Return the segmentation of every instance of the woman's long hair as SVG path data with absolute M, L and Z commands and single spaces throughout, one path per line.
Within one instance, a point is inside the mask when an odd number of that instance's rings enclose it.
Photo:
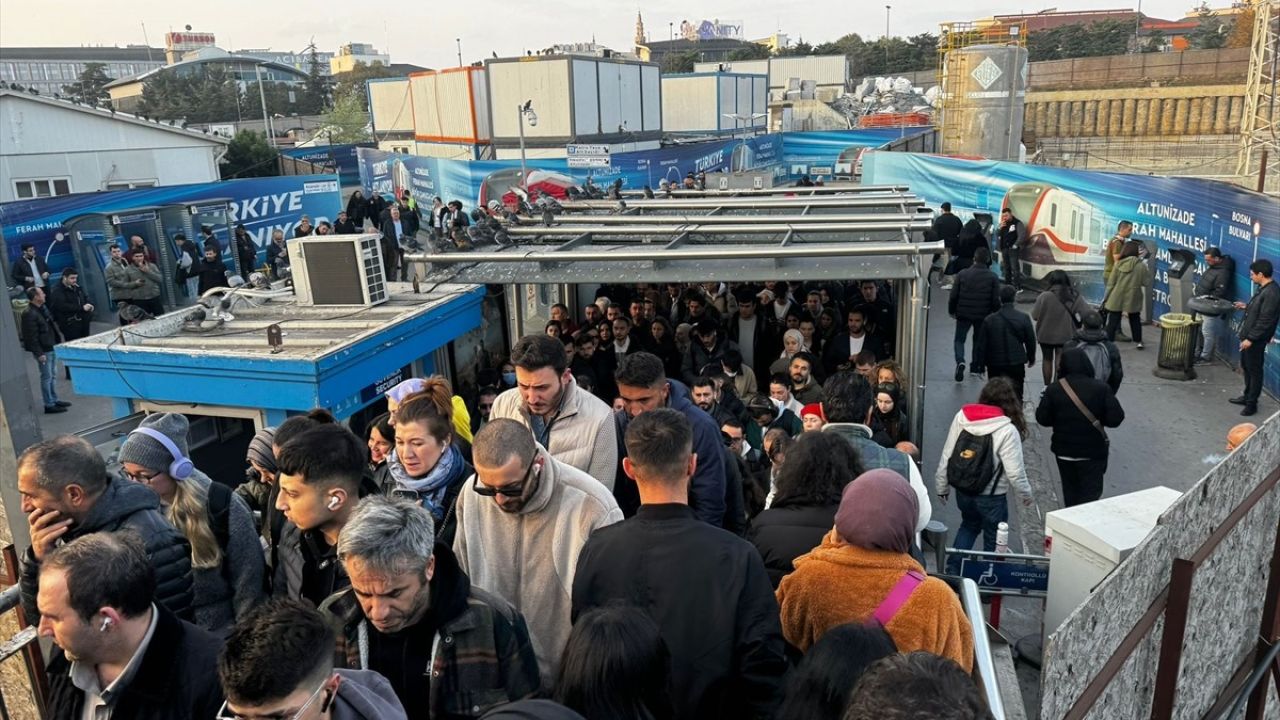
M 191 549 L 191 561 L 194 569 L 209 569 L 219 567 L 223 560 L 223 553 L 211 526 L 208 511 L 208 502 L 209 488 L 191 478 L 184 480 L 173 479 L 176 489 L 173 501 L 166 510 L 166 517 L 173 526 L 178 529 L 189 542 Z
M 587 720 L 669 720 L 673 715 L 670 698 L 670 655 L 655 623 L 647 614 L 636 607 L 613 605 L 589 611 L 577 620 L 566 644 L 555 685 L 554 701 L 579 712 Z
M 1023 406 L 1016 393 L 1011 382 L 1005 377 L 997 377 L 989 380 L 983 388 L 978 399 L 979 403 L 1000 408 L 1003 414 L 1009 418 L 1021 437 L 1025 439 L 1028 431 L 1023 411 Z
M 804 432 L 786 452 L 785 460 L 777 476 L 777 491 L 772 507 L 795 506 L 817 506 L 838 505 L 846 485 L 864 472 L 859 456 L 847 440 L 833 433 Z
M 878 660 L 896 653 L 897 649 L 893 640 L 879 624 L 870 626 L 859 623 L 849 623 L 829 629 L 807 652 L 799 664 L 787 677 L 783 700 L 774 718 L 778 720 L 840 720 L 855 685 L 866 669 Z

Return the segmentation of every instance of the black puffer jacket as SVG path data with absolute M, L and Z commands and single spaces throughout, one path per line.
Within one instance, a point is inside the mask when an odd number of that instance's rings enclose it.
M 1224 255 L 1217 266 L 1208 266 L 1202 275 L 1195 291 L 1197 295 L 1206 295 L 1224 299 L 1232 299 L 1234 287 L 1235 263 L 1232 257 Z
M 155 599 L 180 618 L 192 620 L 193 580 L 188 541 L 161 515 L 159 498 L 152 490 L 142 485 L 110 478 L 105 489 L 95 502 L 83 522 L 75 524 L 62 538 L 67 542 L 95 532 L 132 531 L 140 537 L 156 574 Z M 35 624 L 40 618 L 36 605 L 40 565 L 29 547 L 24 555 L 21 577 L 22 602 L 29 622 Z
M 1051 450 L 1056 457 L 1103 459 L 1108 456 L 1109 446 L 1102 434 L 1079 410 L 1058 381 L 1046 387 L 1036 411 L 1036 420 L 1041 426 L 1053 428 Z M 1092 414 L 1106 428 L 1118 427 L 1125 418 L 1125 413 L 1114 393 L 1107 384 L 1094 378 L 1092 364 L 1081 349 L 1066 350 L 1061 357 L 1061 375 Z
M 999 296 L 1000 280 L 986 265 L 973 265 L 958 273 L 949 297 L 948 312 L 956 318 L 972 321 L 981 320 L 1001 307 Z
M 1017 310 L 1012 304 L 1005 304 L 996 312 L 987 317 L 981 332 L 984 341 L 975 344 L 982 366 L 1013 366 L 1034 363 L 1036 350 L 1036 337 L 1031 319 L 1027 314 Z
M 1241 340 L 1248 340 L 1255 344 L 1268 342 L 1275 334 L 1280 323 L 1280 285 L 1273 281 L 1260 289 L 1248 303 L 1238 335 Z
M 35 355 L 40 355 L 54 350 L 55 345 L 61 342 L 61 336 L 46 305 L 38 306 L 31 305 L 23 314 L 21 320 L 21 333 L 23 349 Z
M 794 570 L 794 559 L 815 549 L 833 526 L 838 504 L 823 506 L 775 506 L 765 510 L 753 519 L 746 537 L 758 550 L 763 560 L 772 586 L 776 589 L 782 578 Z

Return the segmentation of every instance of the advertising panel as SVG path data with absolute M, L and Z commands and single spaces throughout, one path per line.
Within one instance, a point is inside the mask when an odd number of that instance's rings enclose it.
M 343 187 L 353 187 L 359 184 L 359 166 L 356 147 L 374 147 L 373 143 L 359 143 L 281 149 L 279 154 L 318 165 L 323 172 L 336 172 Z
M 1275 199 L 1224 183 L 1199 179 L 1082 171 L 998 161 L 977 161 L 909 153 L 870 152 L 864 158 L 864 182 L 872 184 L 905 184 L 933 206 L 948 200 L 963 219 L 977 212 L 997 215 L 1006 204 L 1027 226 L 1029 246 L 1022 255 L 1036 279 L 1053 269 L 1067 269 L 1090 302 L 1100 302 L 1104 289 L 1102 281 L 1105 248 L 1121 219 L 1134 222 L 1132 237 L 1155 248 L 1153 317 L 1169 312 L 1169 249 L 1184 248 L 1197 255 L 1196 281 L 1205 268 L 1203 252 L 1212 245 L 1235 260 L 1234 300 L 1247 301 L 1254 291 L 1247 268 L 1254 259 L 1265 258 L 1280 266 L 1280 210 Z M 1280 394 L 1280 345 L 1273 339 L 1267 350 L 1265 385 L 1273 394 Z M 1238 363 L 1238 343 L 1230 340 L 1217 349 Z M 1236 311 L 1229 320 L 1236 331 L 1244 313 Z
M 865 152 L 882 147 L 897 140 L 933 130 L 930 128 L 906 127 L 902 128 L 875 128 L 829 131 L 789 132 L 782 135 L 782 160 L 789 179 L 797 179 L 803 175 L 844 180 L 856 179 L 860 175 L 859 160 Z

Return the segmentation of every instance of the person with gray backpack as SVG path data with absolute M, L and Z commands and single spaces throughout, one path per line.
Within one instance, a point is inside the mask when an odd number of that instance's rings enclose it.
M 1117 393 L 1124 377 L 1123 366 L 1120 352 L 1115 343 L 1107 338 L 1101 315 L 1090 308 L 1081 314 L 1081 328 L 1075 332 L 1073 339 L 1064 346 L 1063 350 L 1080 349 L 1090 361 L 1094 378 L 1107 384 L 1113 393 Z M 1062 377 L 1064 372 L 1059 368 L 1057 377 Z
M 995 552 L 997 525 L 1008 520 L 1007 494 L 1011 486 L 1018 494 L 1024 508 L 1030 508 L 1034 502 L 1023 459 L 1022 441 L 1027 431 L 1021 403 L 1009 378 L 997 377 L 986 382 L 977 403 L 964 405 L 953 419 L 935 476 L 935 489 L 942 502 L 946 504 L 954 488 L 962 519 L 953 544 L 955 548 L 966 550 L 972 547 L 979 534 L 983 536 L 983 551 Z M 959 557 L 954 555 L 948 562 L 947 573 L 959 574 Z

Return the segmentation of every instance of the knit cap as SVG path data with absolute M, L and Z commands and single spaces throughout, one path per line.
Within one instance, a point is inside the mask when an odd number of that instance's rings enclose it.
M 250 442 L 247 451 L 246 461 L 254 463 L 271 473 L 275 473 L 277 469 L 273 448 L 273 443 L 276 427 L 266 427 L 256 433 Z
M 823 413 L 821 403 L 810 403 L 802 406 L 801 417 L 809 415 L 814 415 L 825 421 L 825 417 Z
M 118 457 L 119 463 L 133 463 L 150 470 L 165 471 L 176 458 L 157 440 L 143 433 L 134 432 L 129 435 L 121 447 Z M 188 457 L 188 437 L 189 423 L 184 415 L 177 413 L 155 413 L 148 416 L 140 423 L 140 427 L 150 428 L 163 434 L 175 445 L 183 457 Z

